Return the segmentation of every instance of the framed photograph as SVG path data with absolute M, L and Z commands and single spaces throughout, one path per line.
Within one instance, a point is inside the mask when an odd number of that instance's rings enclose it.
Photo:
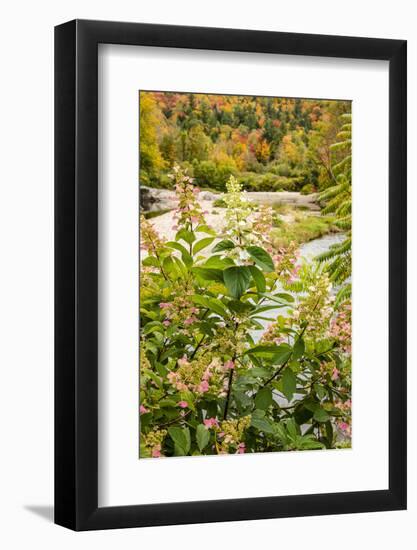
M 393 510 L 406 508 L 406 41 L 395 40 L 77 20 L 55 27 L 55 523 L 76 530 L 86 530 Z

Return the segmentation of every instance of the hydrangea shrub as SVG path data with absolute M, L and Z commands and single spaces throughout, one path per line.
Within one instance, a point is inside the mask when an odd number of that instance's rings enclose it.
M 248 200 L 233 176 L 229 180 L 224 200 L 227 207 L 223 231 L 217 235 L 207 223 L 198 200 L 199 189 L 177 165 L 171 175 L 178 200 L 178 208 L 175 214 L 175 239 L 169 242 L 157 233 L 151 223 L 141 216 L 140 331 L 140 457 L 164 457 L 328 449 L 351 446 L 351 301 L 336 303 L 325 265 L 302 263 L 296 245 L 277 249 L 271 237 L 272 213 L 268 207 L 257 207 Z

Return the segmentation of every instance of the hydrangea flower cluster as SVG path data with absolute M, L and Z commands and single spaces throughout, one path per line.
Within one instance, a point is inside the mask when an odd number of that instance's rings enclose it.
M 333 319 L 330 327 L 329 336 L 334 339 L 338 341 L 342 349 L 346 354 L 351 354 L 351 305 L 350 301 L 346 301 L 341 307 Z
M 174 215 L 174 219 L 176 220 L 176 224 L 173 229 L 177 230 L 181 228 L 191 229 L 195 228 L 200 224 L 204 223 L 204 219 L 201 207 L 198 201 L 198 196 L 200 192 L 199 188 L 193 185 L 193 179 L 185 174 L 178 165 L 174 165 L 173 172 L 170 176 L 173 181 L 175 191 L 178 202 L 177 210 Z
M 156 231 L 151 223 L 142 214 L 140 217 L 140 230 L 141 244 L 140 249 L 146 251 L 150 254 L 155 256 L 158 258 L 164 246 L 164 239 L 160 237 Z
M 243 454 L 246 448 L 244 440 L 246 431 L 250 426 L 251 422 L 251 418 L 249 415 L 236 419 L 226 420 L 221 423 L 219 431 L 217 435 L 219 442 L 219 454 L 229 454 L 230 452 L 234 452 L 238 454 Z

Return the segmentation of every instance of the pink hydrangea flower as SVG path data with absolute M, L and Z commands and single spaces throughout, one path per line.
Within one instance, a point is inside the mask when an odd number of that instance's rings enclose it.
M 200 220 L 198 216 L 191 216 L 191 222 L 194 223 L 198 223 Z
M 198 392 L 202 393 L 206 393 L 209 389 L 209 384 L 207 380 L 203 380 L 199 385 L 197 389 Z
M 339 428 L 344 432 L 348 432 L 349 430 L 349 424 L 348 424 L 345 422 L 340 422 L 339 424 Z
M 186 325 L 190 325 L 194 323 L 197 319 L 195 317 L 192 316 L 188 318 L 184 321 L 185 326 Z
M 188 406 L 188 402 L 186 401 L 179 401 L 178 404 L 179 407 L 183 408 L 187 408 Z
M 152 449 L 152 456 L 153 458 L 157 458 L 161 457 L 161 453 L 160 446 L 158 445 Z
M 166 319 L 161 323 L 166 327 L 168 327 L 171 323 L 172 322 L 168 319 Z
M 209 366 L 204 372 L 202 378 L 203 381 L 208 381 L 212 376 L 212 371 L 211 373 Z
M 145 407 L 142 405 L 140 405 L 139 411 L 140 409 L 140 414 L 144 414 L 150 411 Z
M 159 305 L 160 308 L 162 309 L 166 309 L 170 307 L 172 305 L 169 303 L 161 302 Z
M 339 377 L 340 371 L 335 367 L 332 372 L 331 380 L 332 379 L 334 381 L 339 379 Z
M 224 365 L 225 368 L 228 369 L 233 369 L 235 366 L 234 362 L 232 360 L 228 360 Z
M 245 443 L 241 442 L 242 443 L 239 443 L 237 451 L 238 454 L 244 454 L 245 452 Z
M 204 420 L 204 424 L 207 429 L 214 427 L 219 427 L 218 421 L 217 418 L 208 418 Z

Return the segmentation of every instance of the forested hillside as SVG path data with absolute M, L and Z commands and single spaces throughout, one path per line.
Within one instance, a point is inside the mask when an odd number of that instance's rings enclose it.
M 332 167 L 337 161 L 338 150 L 331 152 L 330 146 L 336 141 L 336 136 L 341 128 L 341 115 L 350 112 L 350 102 L 302 99 L 158 92 L 140 92 L 140 183 L 145 186 L 168 188 L 172 185 L 168 175 L 174 164 L 180 164 L 195 179 L 195 183 L 202 187 L 224 192 L 226 183 L 231 175 L 235 176 L 244 189 L 254 191 L 298 191 L 309 193 L 325 189 L 334 182 Z

